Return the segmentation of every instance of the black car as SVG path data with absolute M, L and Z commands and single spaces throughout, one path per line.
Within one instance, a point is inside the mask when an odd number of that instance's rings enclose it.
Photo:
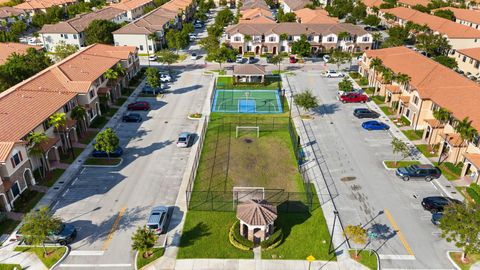
M 248 58 L 248 64 L 252 64 L 256 62 L 256 61 L 255 57 L 252 57 L 252 56 Z
M 423 178 L 427 181 L 431 181 L 431 180 L 439 178 L 441 175 L 441 171 L 437 168 L 431 165 L 410 165 L 412 166 L 402 167 L 397 169 L 396 171 L 396 175 L 401 178 L 405 181 L 409 181 L 412 178 Z
M 127 113 L 123 115 L 122 120 L 124 122 L 135 122 L 137 123 L 142 121 L 142 118 L 140 114 L 136 113 Z
M 358 118 L 377 118 L 381 115 L 380 114 L 372 110 L 364 108 L 358 108 L 354 110 L 353 115 Z
M 429 211 L 432 213 L 436 213 L 443 212 L 445 206 L 452 203 L 461 204 L 462 202 L 458 200 L 447 197 L 437 196 L 433 196 L 431 197 L 427 197 L 422 200 L 421 204 L 424 209 L 425 210 Z
M 52 243 L 59 244 L 63 246 L 64 246 L 72 242 L 75 238 L 77 234 L 77 230 L 76 229 L 73 225 L 69 224 L 62 223 L 58 230 L 54 232 L 49 233 L 45 242 L 46 243 Z M 16 233 L 16 239 L 20 241 L 22 240 L 23 241 L 28 242 L 28 237 L 26 237 L 22 233 L 22 226 Z

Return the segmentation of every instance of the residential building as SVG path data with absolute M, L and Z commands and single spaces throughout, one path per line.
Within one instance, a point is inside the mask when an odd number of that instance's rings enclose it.
M 47 8 L 55 6 L 64 7 L 77 2 L 76 0 L 27 0 L 22 3 L 14 6 L 14 8 L 16 8 L 22 10 L 27 13 L 30 17 L 32 17 L 36 14 L 41 13 L 45 13 Z
M 118 97 L 121 93 L 121 86 L 126 84 L 131 77 L 139 70 L 139 61 L 136 48 L 130 47 L 115 47 L 107 45 L 96 44 L 74 54 L 28 79 L 14 86 L 0 94 L 0 211 L 11 211 L 13 204 L 23 191 L 36 183 L 33 172 L 37 169 L 51 170 L 59 163 L 61 153 L 66 153 L 77 139 L 76 121 L 70 118 L 70 112 L 76 106 L 83 106 L 87 112 L 85 123 L 90 124 L 93 119 L 101 114 L 99 103 L 99 95 L 104 94 L 107 98 Z M 44 133 L 49 137 L 48 141 L 41 145 L 42 155 L 31 155 L 29 151 L 33 145 L 28 145 L 27 137 L 32 132 Z M 126 75 L 113 81 L 104 78 L 105 71 L 119 64 L 126 68 Z M 58 130 L 50 125 L 49 117 L 56 113 L 65 113 L 67 117 L 66 125 Z
M 427 25 L 434 33 L 439 34 L 447 38 L 453 50 L 468 48 L 480 47 L 480 30 L 474 29 L 465 25 L 461 25 L 447 19 L 425 13 L 415 10 L 403 7 L 398 7 L 390 9 L 382 9 L 380 14 L 384 22 L 388 25 L 404 25 L 409 21 L 421 25 Z M 393 15 L 396 18 L 393 20 L 388 20 L 383 17 L 386 13 Z
M 478 134 L 472 141 L 466 141 L 455 130 L 456 123 L 468 117 L 472 121 L 471 126 L 480 131 L 480 107 L 477 102 L 480 98 L 480 86 L 450 69 L 415 51 L 404 47 L 394 47 L 385 49 L 366 51 L 359 67 L 359 72 L 369 79 L 369 85 L 376 88 L 377 94 L 385 97 L 386 104 L 395 110 L 398 117 L 402 117 L 410 122 L 411 127 L 417 130 L 423 130 L 423 139 L 431 148 L 436 150 L 442 161 L 454 163 L 463 162 L 464 167 L 461 175 L 471 178 L 474 182 L 479 182 L 480 158 L 479 138 Z M 370 67 L 371 61 L 376 58 L 380 59 L 383 66 L 389 68 L 396 74 L 407 74 L 410 79 L 400 82 L 396 79 L 386 81 L 380 72 L 375 71 L 375 67 Z M 450 112 L 450 119 L 444 122 L 435 119 L 434 112 L 442 108 Z
M 30 18 L 27 13 L 20 9 L 12 7 L 6 6 L 2 7 L 0 7 L 0 22 L 5 25 L 7 26 L 17 21 L 18 20 L 22 20 L 28 23 L 30 22 Z
M 458 67 L 458 69 L 464 72 L 465 74 L 470 75 L 479 76 L 480 74 L 480 67 L 479 69 L 480 61 L 480 48 L 469 48 L 471 49 L 467 49 L 457 50 L 453 56 L 457 63 Z
M 244 10 L 257 9 L 257 8 L 265 10 L 270 10 L 269 6 L 268 6 L 264 0 L 244 0 L 240 9 L 242 11 Z
M 224 41 L 236 49 L 241 53 L 248 52 L 253 52 L 258 55 L 265 53 L 269 53 L 276 54 L 280 52 L 291 52 L 291 43 L 300 39 L 302 35 L 306 36 L 308 41 L 311 43 L 312 53 L 317 53 L 330 50 L 337 48 L 347 51 L 361 51 L 370 49 L 373 41 L 371 34 L 366 31 L 362 28 L 351 24 L 344 23 L 338 24 L 311 24 L 289 23 L 267 24 L 249 24 L 241 23 L 228 27 L 225 32 L 226 36 Z M 337 35 L 343 32 L 348 32 L 350 36 L 340 41 Z M 280 40 L 281 34 L 287 34 L 287 40 Z M 251 40 L 245 39 L 246 36 L 250 36 Z
M 293 12 L 304 8 L 310 3 L 312 3 L 308 0 L 281 0 L 280 3 L 280 8 L 282 8 L 285 13 Z
M 121 23 L 128 20 L 127 13 L 126 11 L 116 8 L 110 7 L 105 8 L 88 13 L 80 14 L 74 18 L 54 24 L 45 24 L 39 32 L 43 42 L 44 46 L 47 51 L 54 51 L 55 46 L 59 44 L 62 41 L 68 44 L 74 45 L 80 48 L 86 46 L 86 39 L 84 31 L 93 20 L 109 20 L 116 23 Z
M 476 10 L 465 9 L 450 7 L 443 7 L 436 10 L 449 10 L 453 12 L 455 18 L 455 22 L 472 28 L 479 29 L 480 21 L 480 11 Z
M 431 1 L 425 0 L 398 0 L 397 3 L 398 6 L 403 7 L 411 8 L 417 5 L 421 5 L 422 6 L 427 7 L 430 2 Z M 375 7 L 380 8 L 381 4 L 385 3 L 384 2 L 383 0 L 362 0 L 362 1 L 370 10 L 371 12 L 371 8 Z
M 39 46 L 34 46 L 21 43 L 9 42 L 5 42 L 7 43 L 0 43 L 0 65 L 3 65 L 6 61 L 8 57 L 14 53 L 19 54 L 25 54 L 28 48 L 33 48 L 37 50 L 41 50 L 43 48 Z
M 154 7 L 154 5 L 153 0 L 125 0 L 115 4 L 110 5 L 111 7 L 126 11 L 127 13 L 127 19 L 128 21 L 132 21 L 140 17 L 144 14 L 144 9 L 147 7 Z
M 333 24 L 338 23 L 338 19 L 334 17 L 329 17 L 328 12 L 323 9 L 316 9 L 304 8 L 294 11 L 294 12 L 297 18 L 297 22 L 307 24 Z

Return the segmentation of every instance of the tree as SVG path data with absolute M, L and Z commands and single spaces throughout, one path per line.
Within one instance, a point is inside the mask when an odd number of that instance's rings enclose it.
M 42 179 L 45 177 L 46 165 L 44 154 L 44 151 L 41 145 L 47 143 L 49 139 L 47 135 L 43 132 L 30 132 L 27 137 L 27 141 L 29 145 L 29 155 L 40 158 L 41 167 L 40 165 L 39 169 L 40 175 Z
M 371 49 L 377 49 L 379 46 L 379 42 L 383 40 L 383 38 L 382 34 L 377 32 L 378 33 L 373 33 L 372 36 L 373 42 L 372 46 L 373 48 Z
M 86 118 L 87 114 L 86 110 L 83 106 L 77 105 L 72 110 L 70 116 L 71 118 L 76 120 L 77 121 L 77 125 L 81 133 L 85 132 L 87 128 L 86 125 Z
M 374 95 L 376 94 L 377 90 L 377 84 L 379 71 L 383 68 L 383 64 L 382 60 L 376 57 L 370 61 L 369 69 L 373 69 L 374 73 L 374 80 L 373 84 L 375 88 L 374 91 Z
M 345 237 L 354 243 L 360 245 L 364 245 L 366 244 L 368 239 L 367 232 L 364 228 L 359 225 L 349 225 L 345 227 L 344 233 Z M 358 249 L 355 249 L 355 257 L 358 257 Z
M 159 74 L 157 68 L 149 67 L 146 70 L 146 83 L 150 86 L 155 89 L 159 87 L 160 87 L 160 79 Z
M 223 44 L 220 48 L 221 49 L 213 51 L 208 54 L 207 55 L 207 60 L 215 62 L 219 64 L 219 68 L 222 69 L 222 68 L 221 64 L 227 61 L 228 60 L 235 60 L 236 55 L 236 51 L 234 49 Z
M 443 108 L 439 108 L 433 112 L 433 116 L 439 123 L 439 125 L 433 128 L 436 128 L 443 125 L 449 121 L 450 119 L 451 113 L 447 110 Z M 428 144 L 430 147 L 431 143 L 431 139 L 434 137 L 432 133 L 429 138 Z M 438 131 L 437 132 L 438 134 Z
M 143 227 L 137 227 L 136 231 L 132 237 L 132 249 L 137 251 L 141 253 L 144 258 L 146 258 L 150 257 L 152 253 L 152 249 L 154 246 L 158 238 L 154 231 L 150 230 L 149 228 Z
M 74 45 L 70 44 L 68 44 L 64 41 L 60 41 L 54 48 L 54 52 L 53 52 L 57 61 L 59 61 L 78 51 L 78 47 Z
M 448 40 L 443 36 L 432 33 L 421 33 L 416 36 L 416 42 L 415 46 L 419 49 L 425 51 L 428 55 L 435 56 L 448 53 L 447 52 L 451 49 L 451 45 L 450 45 Z
M 312 94 L 311 90 L 308 89 L 298 94 L 295 94 L 293 98 L 295 103 L 306 111 L 310 111 L 312 109 L 316 107 L 318 107 L 318 102 L 317 97 Z
M 454 127 L 455 132 L 457 132 L 461 137 L 464 145 L 468 145 L 468 142 L 473 140 L 478 134 L 477 130 L 471 126 L 472 122 L 469 118 L 470 117 L 465 117 L 464 119 L 456 123 Z M 458 160 L 458 157 L 461 151 L 457 151 L 457 155 L 456 160 Z
M 56 232 L 60 229 L 62 225 L 62 221 L 58 218 L 53 215 L 47 207 L 43 207 L 38 210 L 33 210 L 26 214 L 23 220 L 23 225 L 20 232 L 24 237 L 27 242 L 33 245 L 42 245 L 44 250 L 44 256 L 49 255 L 46 249 L 44 243 L 52 232 Z
M 169 72 L 170 70 L 170 65 L 174 63 L 178 60 L 179 56 L 171 51 L 167 49 L 162 49 L 164 50 L 161 50 L 156 53 L 157 57 L 157 60 L 163 64 L 167 64 L 168 66 Z
M 345 92 L 347 92 L 351 91 L 353 87 L 353 83 L 346 77 L 344 77 L 343 80 L 338 83 L 339 90 Z
M 412 7 L 411 8 L 415 10 L 417 10 L 424 13 L 430 13 L 430 9 L 429 8 L 419 4 L 416 5 Z
M 458 67 L 458 65 L 454 58 L 449 57 L 444 55 L 439 55 L 432 58 L 432 59 L 437 62 L 451 69 L 454 69 Z
M 277 16 L 278 23 L 279 22 L 296 22 L 296 14 L 292 12 L 284 13 L 282 9 L 279 9 Z
M 280 66 L 284 58 L 284 56 L 280 54 L 279 54 L 272 56 L 270 60 L 270 63 L 276 65 L 277 65 L 279 73 L 280 73 Z
M 381 20 L 378 16 L 371 14 L 369 15 L 367 15 L 363 20 L 364 24 L 375 27 L 379 25 Z
M 367 8 L 365 4 L 361 2 L 358 2 L 353 8 L 351 13 L 351 17 L 356 21 L 362 21 L 367 15 Z
M 183 31 L 175 31 L 174 29 L 170 29 L 167 33 L 165 37 L 167 42 L 167 44 L 170 49 L 175 49 L 178 54 L 178 50 L 183 49 L 187 47 L 189 43 L 189 36 L 188 29 L 185 28 L 181 30 Z
M 26 31 L 27 26 L 24 21 L 20 20 L 16 20 L 10 27 L 10 32 L 15 35 L 17 36 L 21 34 Z
M 455 21 L 455 17 L 454 13 L 450 10 L 446 9 L 447 10 L 438 10 L 434 11 L 434 15 L 439 17 L 447 19 L 453 21 Z
M 281 42 L 282 41 L 289 39 L 288 38 L 288 34 L 284 33 L 281 33 L 279 37 Z
M 311 51 L 311 46 L 307 39 L 306 35 L 302 34 L 300 38 L 292 43 L 291 48 L 292 53 L 295 54 L 305 57 L 310 55 Z
M 88 26 L 85 30 L 86 42 L 89 45 L 97 43 L 106 44 L 113 44 L 114 41 L 112 32 L 120 28 L 120 25 L 109 20 L 93 20 Z
M 384 83 L 386 83 L 390 84 L 395 77 L 395 75 L 393 71 L 389 68 L 383 67 L 381 71 L 382 75 L 382 76 Z
M 329 14 L 329 16 L 334 17 L 338 17 L 336 18 L 342 19 L 344 18 L 353 11 L 354 5 L 354 1 L 346 0 L 333 0 L 331 4 L 324 8 Z
M 95 150 L 100 151 L 106 152 L 109 159 L 110 157 L 110 153 L 114 152 L 119 145 L 119 139 L 115 132 L 110 128 L 108 128 L 103 131 L 100 132 L 96 137 L 96 142 L 94 145 Z
M 334 50 L 330 56 L 331 56 L 329 63 L 336 64 L 337 68 L 337 70 L 339 70 L 341 65 L 344 64 L 351 59 L 351 55 L 347 52 L 345 52 L 340 49 L 335 49 L 337 50 Z
M 215 18 L 215 25 L 217 25 L 223 27 L 224 27 L 230 24 L 235 18 L 234 14 L 228 8 L 224 8 L 224 9 L 218 12 Z
M 407 144 L 403 141 L 397 138 L 393 138 L 391 143 L 393 155 L 394 155 L 394 164 L 397 165 L 397 160 L 396 156 L 397 154 L 401 154 L 403 159 L 409 156 L 410 154 L 410 150 Z
M 447 242 L 453 242 L 455 246 L 462 249 L 462 262 L 466 259 L 468 254 L 480 252 L 480 205 L 471 203 L 472 204 L 462 204 L 452 203 L 444 207 L 443 215 L 439 226 L 442 232 L 441 237 L 446 239 Z

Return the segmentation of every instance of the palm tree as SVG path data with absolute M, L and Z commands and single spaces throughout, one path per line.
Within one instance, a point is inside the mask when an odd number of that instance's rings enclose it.
M 27 136 L 27 140 L 30 147 L 29 150 L 29 155 L 36 157 L 40 159 L 41 166 L 38 168 L 40 173 L 41 178 L 44 179 L 46 170 L 47 170 L 47 163 L 45 160 L 43 149 L 41 146 L 44 143 L 48 142 L 49 139 L 47 135 L 43 132 L 32 132 Z
M 373 48 L 371 49 L 376 49 L 378 48 L 378 44 L 383 38 L 381 34 L 381 33 L 376 32 L 378 33 L 373 33 L 372 36 L 373 40 L 374 44 L 373 42 Z
M 143 227 L 138 227 L 136 231 L 132 237 L 132 249 L 137 251 L 141 253 L 144 258 L 146 258 L 150 257 L 152 253 L 152 249 L 155 244 L 158 237 L 153 231 L 147 228 Z
M 390 84 L 391 82 L 395 77 L 395 75 L 393 71 L 389 68 L 383 67 L 385 68 L 382 68 L 381 72 L 384 83 Z
M 377 80 L 378 72 L 382 69 L 383 65 L 383 61 L 380 59 L 376 57 L 370 61 L 370 63 L 369 67 L 374 70 L 374 88 L 375 86 L 374 92 L 374 96 L 376 95 L 377 91 Z
M 81 134 L 82 134 L 87 131 L 86 124 L 86 117 L 87 115 L 86 110 L 83 106 L 77 105 L 72 110 L 70 115 L 73 120 L 74 118 L 77 122 L 77 124 Z
M 344 40 L 350 37 L 350 34 L 347 32 L 340 32 L 338 35 L 338 39 L 340 40 Z
M 462 140 L 462 144 L 461 146 L 465 145 L 468 146 L 468 142 L 474 139 L 478 134 L 477 130 L 471 126 L 472 121 L 467 117 L 465 117 L 465 118 L 457 123 L 454 128 L 455 132 L 456 132 L 461 136 Z M 460 153 L 460 149 L 457 153 L 457 156 L 455 160 L 456 162 Z
M 399 73 L 395 75 L 395 81 L 399 84 L 406 87 L 407 84 L 411 81 L 411 77 L 408 75 L 403 73 Z
M 67 150 L 71 148 L 71 145 L 67 142 L 66 137 L 65 131 L 66 123 L 67 118 L 65 113 L 56 113 L 52 115 L 51 115 L 49 119 L 49 121 L 50 125 L 54 127 L 57 133 L 61 134 L 62 140 L 63 143 L 64 141 L 64 145 L 67 146 Z
M 451 113 L 447 110 L 442 108 L 439 108 L 439 109 L 433 112 L 433 116 L 440 124 L 441 125 L 445 124 L 450 118 Z M 433 136 L 431 133 L 428 143 L 429 147 L 431 144 L 431 140 Z M 433 127 L 435 128 L 439 127 L 437 126 Z M 433 131 L 432 132 L 433 134 Z

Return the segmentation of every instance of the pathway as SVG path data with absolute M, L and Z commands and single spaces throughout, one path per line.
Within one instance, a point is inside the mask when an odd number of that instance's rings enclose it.
M 261 255 L 261 247 L 259 246 L 257 246 L 253 248 L 254 258 L 254 260 L 261 260 L 262 256 Z
M 12 250 L 18 245 L 14 244 L 10 244 L 5 246 L 0 249 L 0 264 L 18 264 L 24 269 L 40 270 L 47 269 L 41 261 L 34 253 L 30 252 L 17 252 Z

